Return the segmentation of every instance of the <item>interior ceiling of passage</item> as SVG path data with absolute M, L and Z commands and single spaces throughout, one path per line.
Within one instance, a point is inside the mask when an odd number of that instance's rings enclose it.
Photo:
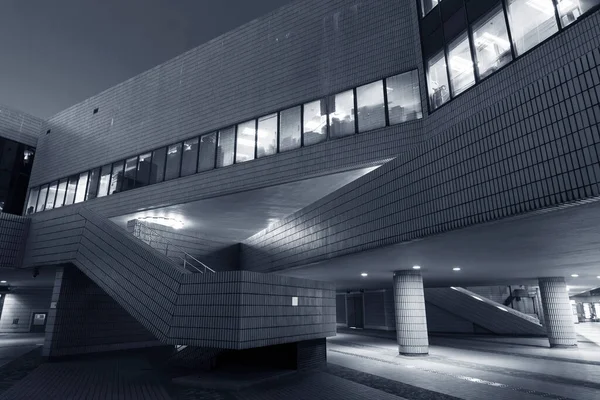
M 372 167 L 323 176 L 275 186 L 182 204 L 129 214 L 112 218 L 115 223 L 126 228 L 127 221 L 148 216 L 160 216 L 178 219 L 183 221 L 185 225 L 181 232 L 199 232 L 203 235 L 229 240 L 233 243 L 238 243 L 266 228 L 270 224 L 303 208 L 346 185 L 376 168 Z
M 425 286 L 452 286 L 535 283 L 538 277 L 564 276 L 573 295 L 600 286 L 600 201 L 544 213 L 479 225 L 449 232 L 414 241 L 341 257 L 282 272 L 285 275 L 336 282 L 338 290 L 371 289 L 391 286 L 393 271 L 409 269 L 416 265 L 421 266 Z M 461 272 L 454 272 L 453 267 L 461 267 Z M 360 276 L 363 272 L 369 275 L 365 278 Z

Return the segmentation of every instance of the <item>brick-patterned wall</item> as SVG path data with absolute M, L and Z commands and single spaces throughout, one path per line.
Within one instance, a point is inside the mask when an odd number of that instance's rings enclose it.
M 4 213 L 0 213 L 0 268 L 13 268 L 20 267 L 24 253 L 25 243 L 27 237 L 29 226 L 29 219 L 22 217 Z
M 597 12 L 515 62 L 430 116 L 423 124 L 429 138 L 403 155 L 246 240 L 242 248 L 242 268 L 257 271 L 275 271 L 405 241 L 565 203 L 600 195 L 600 131 L 600 12 Z
M 43 183 L 183 139 L 263 115 L 394 74 L 421 67 L 416 4 L 413 0 L 375 0 L 359 3 L 352 0 L 306 0 L 293 2 L 263 17 L 238 28 L 70 108 L 51 118 L 47 125 L 53 132 L 41 136 L 32 178 L 32 186 Z M 271 168 L 280 162 L 285 171 L 309 164 L 303 151 L 296 151 L 294 155 L 277 158 L 266 162 Z M 344 150 L 333 148 L 332 153 L 339 157 L 344 156 Z M 238 172 L 229 178 L 236 183 L 243 178 Z M 367 153 L 373 151 L 367 147 L 360 150 Z M 100 112 L 92 114 L 97 106 Z
M 9 109 L 0 105 L 0 137 L 5 138 L 34 147 L 37 145 L 38 137 L 40 134 L 44 123 L 43 120 L 21 112 Z
M 34 312 L 44 313 L 48 313 L 52 291 L 49 289 L 24 288 L 14 293 L 3 294 L 4 298 L 0 320 L 0 333 L 15 333 L 30 332 L 33 314 Z M 14 320 L 18 320 L 16 324 Z
M 47 323 L 47 332 L 50 339 L 46 341 L 44 352 L 46 356 L 51 357 L 107 351 L 122 350 L 162 345 L 156 338 L 99 287 L 74 266 L 68 266 L 57 273 L 55 288 L 58 292 L 58 296 L 53 296 L 53 305 Z
M 300 342 L 296 343 L 297 349 L 297 369 L 302 371 L 324 367 L 327 361 L 326 340 L 325 338 Z
M 184 252 L 189 254 L 216 271 L 220 271 L 235 270 L 239 269 L 239 244 L 227 239 L 222 239 L 213 236 L 208 237 L 200 232 L 195 232 L 185 231 L 185 233 L 176 230 L 172 228 L 145 222 L 143 224 L 137 220 L 132 220 L 127 223 L 127 230 L 134 235 L 144 241 L 155 249 L 173 258 L 185 256 Z M 157 234 L 151 236 L 152 241 L 148 240 L 148 230 L 144 230 L 143 226 L 144 224 L 152 229 Z M 140 230 L 147 235 L 140 235 Z

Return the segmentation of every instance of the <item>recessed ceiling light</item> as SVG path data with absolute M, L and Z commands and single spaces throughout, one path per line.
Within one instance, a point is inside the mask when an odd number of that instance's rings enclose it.
M 453 271 L 461 271 L 461 268 L 459 267 L 455 267 L 454 266 Z
M 367 277 L 368 275 L 368 273 L 361 273 L 362 278 L 363 277 Z
M 572 274 L 571 277 L 572 277 L 576 278 L 580 276 L 577 274 Z
M 414 268 L 412 269 L 419 270 L 422 268 L 420 266 L 416 265 L 412 267 Z
M 7 281 L 5 280 L 1 280 L 0 283 L 7 283 Z

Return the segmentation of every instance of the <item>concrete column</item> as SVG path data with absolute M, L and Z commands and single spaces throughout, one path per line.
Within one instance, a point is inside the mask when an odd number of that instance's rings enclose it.
M 395 310 L 397 339 L 399 347 L 399 353 L 403 355 L 411 356 L 428 355 L 428 343 L 427 326 L 422 276 L 420 272 L 415 270 L 394 271 L 394 302 Z
M 551 347 L 577 347 L 577 340 L 573 320 L 572 310 L 567 290 L 565 281 L 563 277 L 551 277 L 549 278 L 540 278 L 539 283 L 545 323 L 549 341 Z

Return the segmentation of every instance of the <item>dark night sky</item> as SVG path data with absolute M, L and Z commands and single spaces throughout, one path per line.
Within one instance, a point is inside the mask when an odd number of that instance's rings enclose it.
M 234 28 L 290 2 L 290 0 L 3 0 L 0 15 L 0 104 L 45 118 L 123 81 Z

